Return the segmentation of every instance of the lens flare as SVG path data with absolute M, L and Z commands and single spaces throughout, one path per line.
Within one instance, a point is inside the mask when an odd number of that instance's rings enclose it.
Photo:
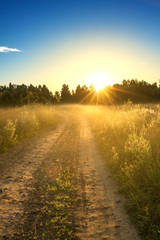
M 98 91 L 99 91 L 109 85 L 111 85 L 111 80 L 109 80 L 109 77 L 104 73 L 96 73 L 92 74 L 88 79 L 88 81 L 87 85 L 90 86 L 92 84 L 97 92 Z

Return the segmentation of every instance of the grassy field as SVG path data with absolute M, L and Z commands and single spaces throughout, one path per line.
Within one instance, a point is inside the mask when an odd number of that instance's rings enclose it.
M 95 139 L 103 156 L 106 160 L 107 164 L 112 171 L 119 184 L 121 189 L 128 197 L 127 208 L 133 221 L 137 226 L 140 233 L 144 236 L 146 240 L 156 240 L 160 239 L 160 151 L 160 105 L 133 105 L 129 102 L 120 106 L 105 107 L 87 106 L 63 106 L 54 108 L 49 106 L 27 106 L 19 108 L 9 109 L 0 109 L 0 152 L 4 152 L 8 148 L 15 145 L 30 136 L 43 129 L 54 127 L 59 120 L 60 116 L 69 111 L 77 115 L 85 116 L 89 121 L 95 135 Z M 47 188 L 43 188 L 48 192 L 52 189 L 57 196 L 57 188 L 54 188 L 50 182 Z M 47 210 L 42 211 L 42 216 L 48 214 L 49 204 Z M 59 208 L 60 200 L 54 208 Z M 64 172 L 58 181 L 63 180 Z M 61 197 L 68 199 L 69 194 Z M 68 202 L 65 203 L 68 210 Z M 68 184 L 67 180 L 63 184 Z M 44 234 L 47 234 L 48 228 Z
M 13 108 L 1 108 L 0 111 L 0 153 L 4 152 L 6 150 L 10 147 L 15 145 L 30 136 L 41 130 L 46 129 L 50 127 L 55 127 L 56 123 L 57 123 L 58 117 L 56 113 L 55 107 L 51 106 L 33 105 L 32 106 L 28 106 Z
M 133 105 L 129 103 L 125 105 L 114 107 L 91 107 L 90 109 L 86 108 L 85 112 L 91 123 L 100 149 L 106 160 L 107 164 L 113 172 L 121 186 L 121 190 L 127 194 L 129 200 L 127 204 L 127 208 L 133 221 L 134 221 L 137 226 L 139 231 L 147 240 L 160 239 L 160 158 L 160 105 Z

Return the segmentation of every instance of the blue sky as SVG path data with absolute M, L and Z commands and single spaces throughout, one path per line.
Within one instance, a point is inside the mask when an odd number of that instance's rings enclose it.
M 64 0 L 66 1 L 58 0 L 0 0 L 0 85 L 8 84 L 10 82 L 20 84 L 46 84 L 52 91 L 59 90 L 63 83 L 68 83 L 72 89 L 79 83 L 86 84 L 94 73 L 105 73 L 108 78 L 109 85 L 115 82 L 120 82 L 124 79 L 136 78 L 139 80 L 145 80 L 149 82 L 158 82 L 160 76 L 160 0 L 154 0 Z

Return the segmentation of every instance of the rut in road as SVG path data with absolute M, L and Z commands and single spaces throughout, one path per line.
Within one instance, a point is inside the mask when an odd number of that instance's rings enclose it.
M 84 240 L 88 239 L 97 240 L 105 239 L 112 240 L 138 240 L 139 238 L 134 228 L 130 223 L 127 215 L 124 209 L 124 198 L 119 194 L 105 163 L 99 154 L 94 141 L 92 133 L 86 120 L 75 115 L 67 113 L 64 113 L 65 118 L 63 123 L 55 130 L 33 139 L 31 143 L 25 143 L 20 147 L 16 147 L 14 153 L 12 150 L 0 157 L 1 174 L 0 179 L 0 216 L 1 220 L 0 225 L 0 239 L 24 239 L 15 236 L 19 229 L 25 225 L 27 232 L 38 220 L 38 211 L 40 202 L 38 193 L 34 189 L 35 186 L 41 187 L 35 173 L 54 163 L 59 159 L 64 165 L 67 160 L 73 161 L 72 164 L 76 164 L 76 179 L 75 186 L 77 189 L 77 199 L 75 199 L 74 210 L 75 239 L 79 239 Z M 47 239 L 40 237 L 37 239 Z
M 29 210 L 25 209 L 25 204 L 33 187 L 35 180 L 33 176 L 35 172 L 41 165 L 45 160 L 50 158 L 50 150 L 58 139 L 62 134 L 64 130 L 64 124 L 55 130 L 45 133 L 41 134 L 37 137 L 21 145 L 16 148 L 11 150 L 6 154 L 2 155 L 0 158 L 0 169 L 1 173 L 0 178 L 0 220 L 0 239 L 16 239 L 15 236 L 18 230 L 22 227 L 24 222 L 27 217 L 27 211 Z
M 136 240 L 140 239 L 135 229 L 131 224 L 125 211 L 124 206 L 125 199 L 120 195 L 106 166 L 105 162 L 101 158 L 99 154 L 90 129 L 86 121 L 84 119 L 81 124 L 80 149 L 79 163 L 78 172 L 79 180 L 79 185 L 78 189 L 81 189 L 81 194 L 80 192 L 79 197 L 81 197 L 82 201 L 81 205 L 77 209 L 76 214 L 76 218 L 77 236 L 81 239 L 85 240 L 90 239 L 99 240 L 103 239 L 114 240 Z

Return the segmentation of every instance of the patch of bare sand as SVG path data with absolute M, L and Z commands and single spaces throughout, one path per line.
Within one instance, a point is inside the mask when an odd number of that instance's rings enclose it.
M 118 193 L 118 190 L 108 170 L 104 161 L 100 156 L 97 149 L 93 138 L 92 133 L 86 121 L 83 119 L 81 124 L 80 149 L 79 164 L 77 170 L 78 171 L 79 183 L 78 190 L 79 188 L 79 201 L 77 201 L 77 208 L 75 214 L 76 218 L 75 222 L 76 228 L 77 238 L 85 240 L 87 239 L 98 240 L 104 239 L 113 240 L 139 240 L 140 238 L 137 234 L 136 230 L 131 224 L 124 208 L 125 200 L 123 196 Z

